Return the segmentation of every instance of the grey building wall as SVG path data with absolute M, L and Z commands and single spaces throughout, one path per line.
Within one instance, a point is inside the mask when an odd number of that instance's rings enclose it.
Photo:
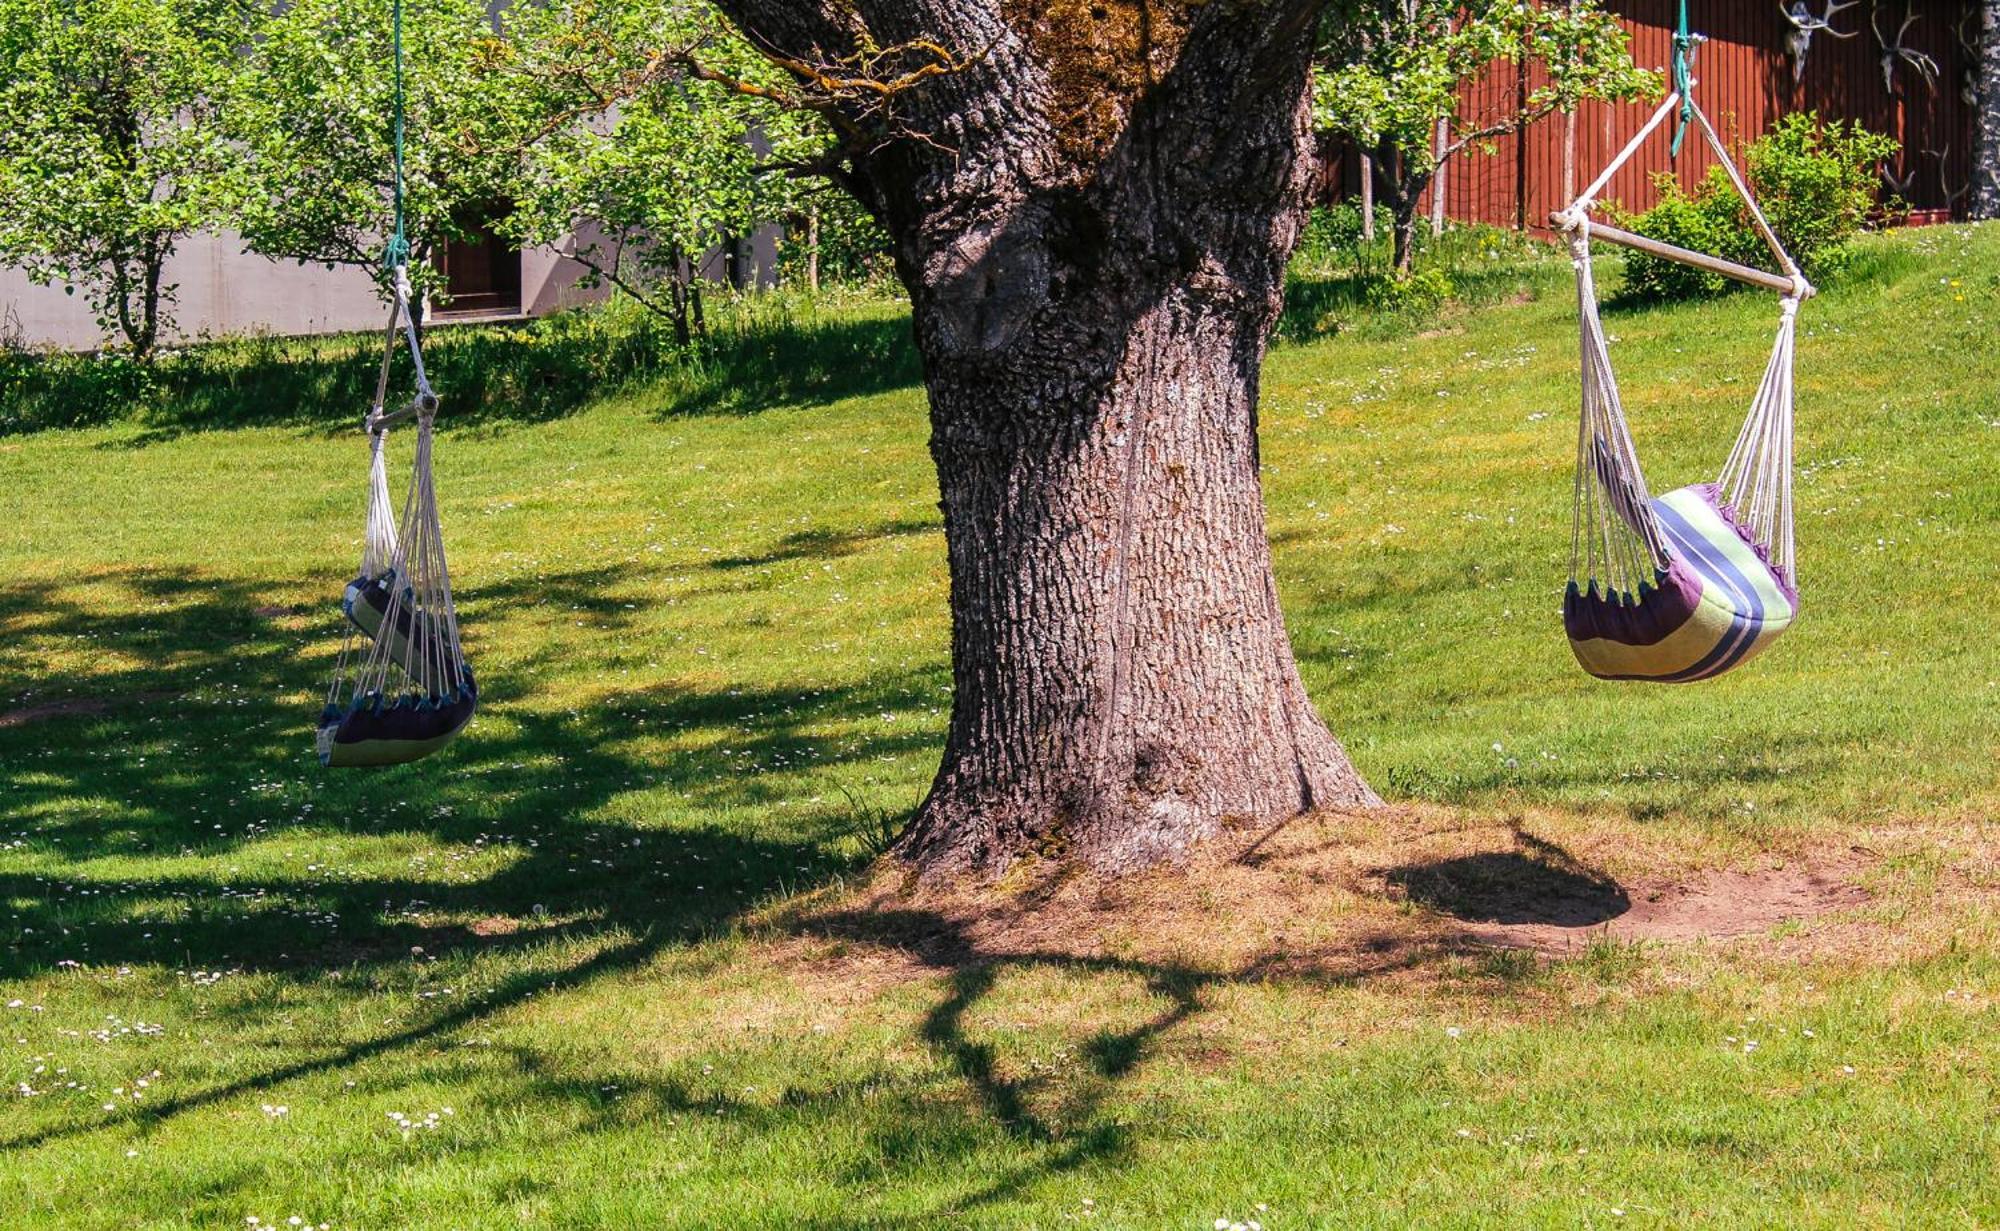
M 301 266 L 244 253 L 236 235 L 225 233 L 187 237 L 167 265 L 165 281 L 178 287 L 173 341 L 251 334 L 295 335 L 375 329 L 386 321 L 386 310 L 366 272 L 352 267 Z M 77 350 L 97 349 L 107 341 L 82 293 L 66 295 L 61 285 L 39 287 L 18 270 L 0 267 L 0 325 L 11 338 L 29 346 Z M 523 314 L 537 315 L 602 299 L 606 291 L 576 286 L 583 267 L 545 247 L 521 253 Z
M 764 224 L 751 233 L 709 250 L 697 265 L 695 276 L 714 282 L 733 285 L 742 290 L 772 290 L 779 284 L 779 247 L 785 230 L 777 224 Z

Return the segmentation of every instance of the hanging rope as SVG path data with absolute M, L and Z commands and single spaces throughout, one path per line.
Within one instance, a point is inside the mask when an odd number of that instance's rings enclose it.
M 1636 601 L 1644 588 L 1651 589 L 1670 560 L 1626 419 L 1599 311 L 1589 244 L 1590 223 L 1586 220 L 1570 233 L 1569 244 L 1578 286 L 1582 385 L 1578 448 L 1573 491 L 1572 578 L 1585 582 L 1591 596 L 1626 602 Z
M 1717 482 L 1720 503 L 1768 554 L 1770 565 L 1788 582 L 1794 581 L 1793 468 L 1794 363 L 1797 313 L 1800 301 L 1796 295 L 1781 298 L 1781 316 L 1778 336 L 1750 412 Z
M 477 704 L 476 684 L 464 656 L 444 547 L 432 459 L 438 399 L 428 381 L 411 312 L 411 289 L 404 266 L 395 270 L 394 297 L 376 394 L 364 423 L 371 437 L 368 509 L 360 573 L 347 586 L 342 605 L 351 629 L 336 663 L 319 724 L 318 741 L 322 763 L 335 766 L 395 764 L 419 759 L 447 745 L 470 722 Z M 417 423 L 416 448 L 410 483 L 398 516 L 391 502 L 385 454 L 390 427 L 413 417 Z M 411 356 L 417 392 L 406 406 L 391 412 L 384 406 L 395 353 L 405 347 Z
M 392 230 L 385 248 L 384 269 L 394 270 L 407 265 L 410 253 L 406 230 L 405 150 L 406 102 L 403 67 L 403 0 L 393 0 L 392 24 L 393 60 L 393 94 L 392 185 L 393 205 Z
M 1682 99 L 1679 121 L 1671 142 L 1670 156 L 1677 159 L 1694 113 L 1692 67 L 1695 49 L 1705 38 L 1690 32 L 1687 0 L 1680 0 L 1677 29 L 1673 37 L 1671 67 L 1674 93 Z
M 409 276 L 404 172 L 405 98 L 402 65 L 402 0 L 394 0 L 393 220 L 384 258 L 393 297 L 375 393 L 363 424 L 370 436 L 369 502 L 360 572 L 346 588 L 342 606 L 351 628 L 338 658 L 317 731 L 321 763 L 333 766 L 386 765 L 417 760 L 449 744 L 470 723 L 477 704 L 476 684 L 464 656 L 446 560 L 432 464 L 437 396 L 429 382 L 414 310 L 414 294 Z M 414 418 L 418 429 L 410 484 L 399 517 L 391 503 L 385 454 L 390 428 Z M 407 404 L 393 411 L 387 407 L 392 369 L 399 349 L 408 351 L 416 390 Z

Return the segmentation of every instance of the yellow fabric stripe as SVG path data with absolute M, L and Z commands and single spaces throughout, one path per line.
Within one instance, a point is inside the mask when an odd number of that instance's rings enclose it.
M 1704 579 L 1701 599 L 1688 620 L 1673 633 L 1653 645 L 1631 645 L 1603 637 L 1569 642 L 1581 667 L 1593 675 L 1654 677 L 1671 675 L 1694 666 L 1715 649 L 1732 628 L 1736 612 L 1724 593 L 1711 581 Z
M 1699 562 L 1691 560 L 1685 562 L 1702 580 L 1701 598 L 1686 623 L 1656 644 L 1637 647 L 1603 637 L 1571 642 L 1574 654 L 1586 671 L 1599 676 L 1655 678 L 1675 676 L 1700 664 L 1730 636 L 1738 616 L 1744 614 L 1731 592 L 1716 578 L 1708 577 Z M 1711 553 L 1727 561 L 1752 589 L 1764 612 L 1751 630 L 1749 643 L 1731 665 L 1738 665 L 1761 652 L 1790 626 L 1797 613 L 1769 566 L 1697 489 L 1681 488 L 1658 499 L 1683 519 Z
M 1691 488 L 1680 488 L 1660 498 L 1660 502 L 1669 506 L 1686 519 L 1716 553 L 1725 557 L 1755 589 L 1763 607 L 1765 624 L 1784 627 L 1794 615 L 1793 606 L 1778 585 L 1770 569 L 1742 537 L 1700 493 Z
M 453 741 L 464 730 L 462 726 L 447 733 L 426 741 L 392 740 L 368 740 L 344 743 L 329 740 L 330 749 L 326 763 L 330 767 L 378 766 L 404 763 L 419 759 L 443 748 Z

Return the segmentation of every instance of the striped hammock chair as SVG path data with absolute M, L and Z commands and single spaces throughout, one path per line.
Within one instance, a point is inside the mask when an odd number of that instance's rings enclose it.
M 1793 623 L 1798 605 L 1794 564 L 1792 477 L 1795 330 L 1798 306 L 1814 292 L 1769 225 L 1706 115 L 1681 92 L 1672 93 L 1605 171 L 1551 223 L 1568 237 L 1577 281 L 1581 326 L 1582 392 L 1574 491 L 1571 577 L 1563 605 L 1564 626 L 1575 657 L 1586 672 L 1602 679 L 1687 682 L 1720 676 L 1769 647 Z M 1606 240 L 1774 291 L 1781 297 L 1777 337 L 1764 375 L 1734 447 L 1716 479 L 1652 497 L 1634 448 L 1600 319 L 1590 257 L 1592 239 Z M 1774 274 L 1595 223 L 1590 216 L 1598 192 L 1676 108 L 1695 123 L 1736 189 L 1782 273 Z
M 463 655 L 444 551 L 432 467 L 433 426 L 439 402 L 428 381 L 415 325 L 409 310 L 411 290 L 405 267 L 395 268 L 395 298 L 375 398 L 365 424 L 371 443 L 369 500 L 363 556 L 359 574 L 347 585 L 341 606 L 351 627 L 335 668 L 316 736 L 321 763 L 334 767 L 401 764 L 425 757 L 449 744 L 470 722 L 477 704 L 476 683 Z M 391 501 L 384 453 L 390 427 L 413 418 L 416 423 L 416 450 L 411 481 L 398 519 Z M 390 373 L 400 334 L 413 360 L 417 393 L 402 410 L 384 413 Z

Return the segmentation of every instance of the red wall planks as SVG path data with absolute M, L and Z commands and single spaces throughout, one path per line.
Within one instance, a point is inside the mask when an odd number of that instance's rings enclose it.
M 1825 118 L 1853 120 L 1896 137 L 1904 148 L 1887 169 L 1909 185 L 1903 196 L 1914 209 L 1963 212 L 1969 183 L 1974 115 L 1962 92 L 1972 61 L 1957 32 L 1970 4 L 1959 0 L 1866 0 L 1833 16 L 1834 29 L 1857 34 L 1844 40 L 1822 32 L 1812 39 L 1803 79 L 1795 84 L 1785 39 L 1792 29 L 1773 0 L 1693 0 L 1690 25 L 1708 38 L 1696 58 L 1696 97 L 1732 147 L 1763 133 L 1783 114 L 1812 109 Z M 1565 118 L 1555 115 L 1484 150 L 1469 150 L 1452 159 L 1445 176 L 1446 213 L 1455 220 L 1538 227 L 1567 202 L 1563 194 Z M 1594 177 L 1650 113 L 1653 103 L 1613 105 L 1588 102 L 1576 118 L 1575 187 Z M 1665 130 L 1614 179 L 1604 198 L 1636 211 L 1656 200 L 1651 175 L 1672 169 L 1687 186 L 1699 180 L 1713 160 L 1696 133 L 1685 142 L 1677 166 L 1669 162 Z M 1678 0 L 1607 0 L 1629 32 L 1636 61 L 1664 72 L 1669 62 Z M 1463 90 L 1468 115 L 1503 113 L 1517 104 L 1519 83 L 1514 64 L 1498 63 Z M 1904 36 L 1904 45 L 1931 58 L 1940 68 L 1934 87 L 1910 63 L 1898 62 L 1885 89 L 1882 44 L 1870 26 L 1870 12 L 1891 41 L 1907 14 L 1917 18 Z M 1339 181 L 1351 192 L 1357 184 L 1352 157 Z

